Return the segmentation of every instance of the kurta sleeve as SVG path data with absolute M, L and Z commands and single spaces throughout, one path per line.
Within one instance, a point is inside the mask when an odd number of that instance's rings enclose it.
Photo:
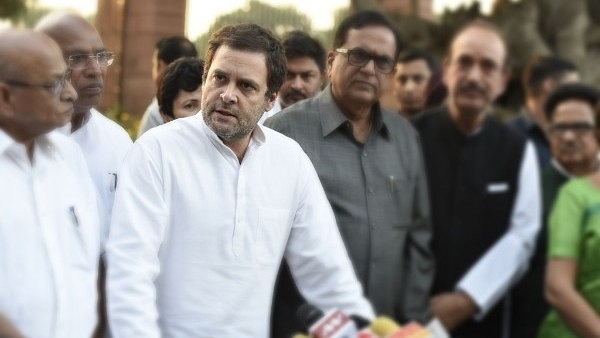
M 156 290 L 154 282 L 159 272 L 159 264 L 158 251 L 164 237 L 168 215 L 168 209 L 165 203 L 160 158 L 156 153 L 151 153 L 146 145 L 138 142 L 134 146 L 121 171 L 121 177 L 115 198 L 113 214 L 107 247 L 107 293 L 109 322 L 113 338 L 131 337 L 159 338 L 161 334 L 157 325 L 158 313 L 156 302 Z
M 337 308 L 348 314 L 355 314 L 370 319 L 374 319 L 374 313 L 370 304 L 363 295 L 362 287 L 357 279 L 339 232 L 333 212 L 327 199 L 316 172 L 307 156 L 302 152 L 304 158 L 300 184 L 298 189 L 299 193 L 298 206 L 285 252 L 285 257 L 289 265 L 293 277 L 301 293 L 308 302 L 326 311 L 333 308 Z
M 478 306 L 480 310 L 474 318 L 479 320 L 483 318 L 487 313 L 503 296 L 512 285 L 521 277 L 528 267 L 529 260 L 534 250 L 535 240 L 541 225 L 541 192 L 538 165 L 533 145 L 528 140 L 523 156 L 519 173 L 518 188 L 508 230 L 467 272 L 458 283 L 457 288 L 469 294 Z

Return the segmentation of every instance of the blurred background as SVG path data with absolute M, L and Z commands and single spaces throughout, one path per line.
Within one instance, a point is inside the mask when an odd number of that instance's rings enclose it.
M 110 69 L 100 110 L 119 122 L 133 135 L 148 103 L 155 94 L 154 84 L 151 79 L 152 57 L 155 42 L 164 36 L 185 35 L 196 44 L 201 56 L 204 52 L 206 42 L 213 31 L 226 24 L 242 22 L 254 22 L 270 29 L 280 35 L 291 29 L 302 29 L 317 37 L 326 48 L 330 48 L 333 28 L 348 12 L 359 9 L 375 9 L 384 13 L 396 24 L 408 46 L 429 50 L 441 61 L 450 38 L 456 29 L 471 19 L 485 17 L 496 23 L 503 31 L 508 41 L 513 69 L 510 87 L 497 103 L 509 114 L 521 105 L 523 96 L 519 79 L 522 67 L 532 56 L 555 54 L 571 60 L 579 66 L 585 82 L 600 86 L 600 0 L 315 0 L 307 1 L 285 0 L 42 0 L 1 0 L 0 5 L 0 27 L 13 26 L 32 27 L 40 17 L 52 10 L 68 10 L 77 12 L 89 18 L 96 25 L 108 50 L 117 52 L 118 60 Z

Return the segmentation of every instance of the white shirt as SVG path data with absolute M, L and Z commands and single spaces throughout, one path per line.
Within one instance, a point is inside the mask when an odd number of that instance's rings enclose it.
M 96 302 L 97 298 L 97 278 L 100 234 L 94 189 L 80 149 L 75 143 L 64 136 L 54 132 L 37 138 L 34 145 L 33 162 L 30 162 L 24 145 L 16 142 L 0 129 L 0 312 L 27 337 L 41 338 L 90 337 L 97 322 Z
M 266 120 L 272 116 L 273 116 L 278 113 L 282 110 L 282 107 L 280 102 L 277 98 L 273 106 L 270 110 L 265 112 L 261 117 L 258 122 L 259 124 L 263 125 Z
M 118 174 L 121 165 L 132 144 L 132 140 L 124 129 L 115 122 L 105 116 L 93 108 L 89 119 L 82 127 L 71 134 L 71 125 L 70 123 L 59 130 L 69 136 L 81 147 L 91 176 L 98 193 L 99 199 L 98 199 L 101 221 L 102 233 L 101 242 L 104 243 L 108 235 L 108 229 L 112 212 L 112 207 L 117 184 L 119 179 Z
M 337 307 L 348 313 L 373 318 L 373 311 L 363 295 L 338 231 L 333 213 L 310 160 L 294 141 L 265 127 L 256 126 L 241 165 L 234 153 L 205 125 L 201 112 L 194 116 L 176 120 L 147 132 L 136 142 L 122 169 L 121 181 L 117 193 L 107 248 L 109 321 L 114 338 L 131 337 L 204 337 L 219 338 L 267 337 L 274 281 L 284 252 L 298 284 L 308 301 L 325 310 Z
M 458 283 L 457 288 L 468 293 L 478 306 L 480 310 L 475 319 L 482 319 L 487 313 L 525 273 L 529 265 L 529 260 L 534 251 L 536 238 L 541 226 L 541 188 L 537 157 L 531 141 L 527 141 L 520 169 L 518 181 L 518 188 L 507 232 L 471 267 Z
M 151 129 L 157 126 L 164 124 L 164 122 L 160 113 L 158 102 L 156 97 L 154 97 L 151 102 L 146 109 L 141 119 L 139 128 L 137 136 L 139 138 L 142 134 Z

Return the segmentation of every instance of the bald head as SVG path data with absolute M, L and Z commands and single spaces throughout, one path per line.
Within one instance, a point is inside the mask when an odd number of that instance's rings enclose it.
M 95 57 L 102 52 L 106 52 L 103 42 L 96 28 L 81 16 L 69 13 L 53 12 L 42 18 L 35 27 L 36 30 L 46 33 L 56 41 L 60 47 L 64 58 L 76 57 L 84 62 L 76 66 L 71 65 L 71 82 L 78 94 L 78 99 L 75 103 L 75 114 L 72 121 L 74 130 L 78 129 L 89 114 L 91 110 L 99 104 L 103 92 L 107 66 L 102 66 Z
M 43 32 L 52 38 L 61 46 L 74 40 L 81 40 L 83 34 L 89 34 L 96 35 L 98 40 L 101 40 L 96 28 L 85 19 L 78 15 L 70 13 L 58 12 L 51 12 L 42 18 L 35 27 L 35 30 Z M 88 39 L 88 36 L 83 36 L 87 39 Z
M 0 80 L 5 81 L 15 78 L 19 78 L 26 75 L 31 59 L 37 60 L 45 65 L 49 62 L 58 60 L 63 63 L 61 50 L 57 44 L 49 37 L 43 33 L 22 29 L 6 29 L 0 31 L 0 45 L 3 46 L 0 50 Z
M 0 128 L 16 140 L 20 142 L 31 143 L 34 138 L 68 122 L 73 112 L 73 102 L 76 98 L 76 94 L 71 85 L 65 79 L 67 72 L 67 68 L 60 49 L 56 43 L 45 34 L 29 30 L 15 29 L 0 30 L 0 43 L 3 47 L 0 51 Z

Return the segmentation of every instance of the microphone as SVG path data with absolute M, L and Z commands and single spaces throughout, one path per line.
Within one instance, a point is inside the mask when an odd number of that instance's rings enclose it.
M 378 317 L 371 325 L 371 330 L 376 334 L 384 338 L 434 338 L 433 333 L 416 322 L 410 322 L 402 327 L 388 317 Z
M 314 338 L 356 338 L 358 334 L 356 326 L 348 316 L 338 309 L 336 309 L 329 311 L 325 314 L 319 309 L 312 305 L 306 303 L 299 307 L 297 314 L 298 321 L 306 328 L 310 336 Z

